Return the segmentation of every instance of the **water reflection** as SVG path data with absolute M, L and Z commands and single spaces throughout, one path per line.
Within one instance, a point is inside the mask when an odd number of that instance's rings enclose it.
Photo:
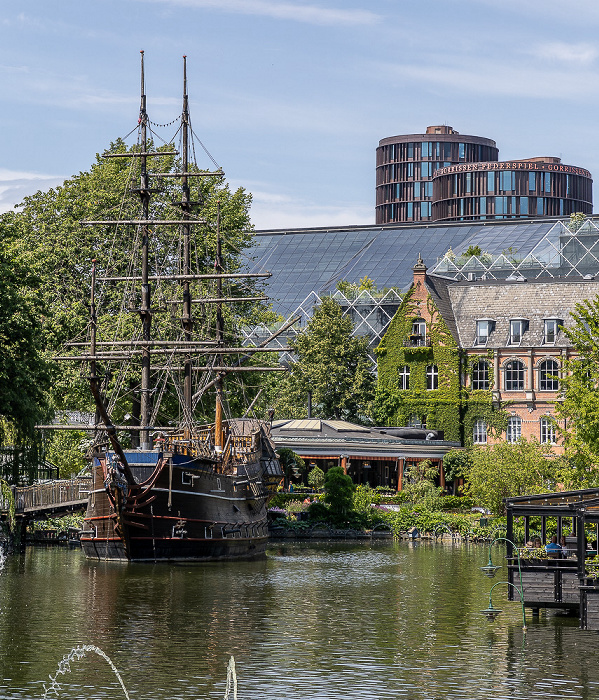
M 519 603 L 507 603 L 502 592 L 497 599 L 505 613 L 492 625 L 478 613 L 487 604 L 489 583 L 478 569 L 486 554 L 483 547 L 445 544 L 371 543 L 339 543 L 330 544 L 294 543 L 271 546 L 268 559 L 260 562 L 167 566 L 88 563 L 78 551 L 30 549 L 20 557 L 9 557 L 0 580 L 0 699 L 42 696 L 42 685 L 62 655 L 79 644 L 97 644 L 115 661 L 133 698 L 223 698 L 228 657 L 235 656 L 240 698 L 353 700 L 363 698 L 457 699 L 488 698 L 596 698 L 599 694 L 599 669 L 593 661 L 598 643 L 596 634 L 578 630 L 578 619 L 551 613 L 529 622 L 528 634 L 523 638 Z M 91 659 L 80 662 L 62 689 L 64 698 L 117 698 L 123 695 L 109 669 Z

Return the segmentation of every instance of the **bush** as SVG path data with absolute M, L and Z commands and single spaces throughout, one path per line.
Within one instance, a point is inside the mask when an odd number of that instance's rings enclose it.
M 308 507 L 307 511 L 309 520 L 314 521 L 323 521 L 328 522 L 330 518 L 330 513 L 328 507 L 324 503 L 318 502 L 314 502 Z
M 325 502 L 328 504 L 332 522 L 339 524 L 346 522 L 352 512 L 354 487 L 351 477 L 345 474 L 342 467 L 333 467 L 327 471 L 325 479 Z

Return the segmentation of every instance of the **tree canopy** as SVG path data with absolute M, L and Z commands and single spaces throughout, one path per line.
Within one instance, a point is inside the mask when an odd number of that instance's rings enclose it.
M 97 262 L 98 340 L 133 337 L 139 326 L 134 310 L 140 303 L 128 282 L 117 283 L 112 289 L 102 282 L 101 277 L 140 275 L 131 255 L 140 246 L 139 231 L 133 226 L 85 226 L 83 220 L 138 219 L 139 201 L 131 192 L 139 180 L 139 158 L 103 158 L 99 154 L 89 170 L 75 175 L 56 188 L 27 197 L 18 210 L 0 217 L 1 254 L 0 267 L 0 413 L 20 428 L 31 428 L 45 411 L 51 414 L 70 410 L 93 411 L 86 367 L 74 362 L 60 365 L 44 361 L 53 355 L 64 354 L 66 341 L 85 341 L 89 332 L 89 306 L 92 260 Z M 223 267 L 229 272 L 239 272 L 245 264 L 244 256 L 252 241 L 249 211 L 252 196 L 241 188 L 232 192 L 221 175 L 190 178 L 190 199 L 203 205 L 191 237 L 193 273 L 214 272 L 216 252 L 216 213 L 219 206 Z M 151 228 L 152 250 L 149 274 L 180 273 L 178 252 L 182 242 L 178 226 Z M 249 301 L 225 305 L 228 341 L 239 346 L 239 327 L 249 322 L 272 321 L 275 316 L 262 301 Z M 168 340 L 181 334 L 181 321 L 162 283 L 152 283 L 155 337 Z M 151 216 L 160 219 L 181 219 L 181 212 L 176 205 L 178 194 L 175 178 L 155 178 L 152 182 L 157 191 L 152 201 Z M 250 373 L 230 379 L 229 401 L 231 413 L 239 415 L 257 393 L 259 381 Z M 115 421 L 126 422 L 125 416 L 132 412 L 138 388 L 132 375 L 119 380 L 129 389 L 129 396 L 111 406 Z M 261 283 L 238 279 L 223 282 L 223 296 L 260 296 Z M 214 305 L 197 306 L 196 327 L 212 338 L 215 321 Z M 157 174 L 176 172 L 178 164 L 172 155 L 149 157 L 148 169 Z M 161 420 L 177 419 L 178 406 L 175 392 L 163 396 Z M 192 297 L 215 297 L 214 280 L 192 281 Z M 106 361 L 99 369 L 105 379 L 104 390 L 108 396 L 117 382 L 115 368 Z M 206 398 L 198 407 L 199 419 L 212 415 L 213 398 Z M 119 140 L 109 146 L 109 155 L 137 149 Z M 272 361 L 272 357 L 256 356 L 252 361 L 259 365 Z M 172 151 L 170 144 L 155 150 Z
M 594 485 L 599 482 L 599 476 L 596 468 L 599 463 L 599 297 L 592 300 L 585 300 L 576 304 L 573 314 L 574 326 L 563 329 L 577 354 L 565 363 L 563 376 L 561 380 L 563 401 L 557 404 L 556 409 L 558 416 L 566 421 L 566 428 L 561 428 L 565 441 L 566 453 L 573 469 L 578 472 L 578 480 L 584 485 Z
M 342 309 L 334 299 L 326 296 L 316 308 L 305 330 L 288 342 L 298 359 L 290 365 L 290 372 L 279 385 L 275 399 L 277 416 L 304 418 L 307 414 L 307 401 L 309 392 L 312 398 L 312 415 L 319 418 L 340 419 L 361 423 L 367 420 L 368 409 L 374 394 L 375 379 L 372 370 L 372 363 L 368 354 L 368 337 L 352 337 L 353 324 L 350 317 L 342 314 Z

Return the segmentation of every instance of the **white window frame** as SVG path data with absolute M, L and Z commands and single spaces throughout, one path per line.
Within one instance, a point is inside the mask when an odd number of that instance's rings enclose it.
M 410 369 L 408 365 L 403 365 L 400 369 L 398 373 L 399 385 L 399 390 L 409 390 L 410 378 Z
M 510 319 L 509 341 L 508 345 L 515 345 L 519 346 L 521 344 L 523 336 L 526 331 L 526 320 L 522 319 Z
M 480 346 L 486 346 L 488 342 L 491 330 L 492 321 L 485 319 L 481 319 L 476 321 L 476 332 L 475 345 Z
M 418 346 L 422 346 L 426 345 L 426 321 L 420 317 L 413 320 L 412 327 L 411 336 L 420 336 L 420 339 L 412 339 L 412 345 Z
M 490 390 L 489 365 L 489 361 L 480 358 L 472 367 L 471 384 L 472 390 Z M 485 365 L 485 370 L 481 369 L 481 365 Z M 484 384 L 484 387 L 479 385 Z
M 504 372 L 504 387 L 505 391 L 524 391 L 526 378 L 526 365 L 519 359 L 514 359 L 506 361 L 503 368 Z M 514 378 L 514 373 L 518 373 L 517 387 L 512 386 L 517 381 Z M 516 369 L 509 367 L 516 363 L 520 364 L 520 368 Z M 511 375 L 508 379 L 508 371 Z M 508 386 L 508 381 L 510 382 L 511 386 Z M 520 372 L 522 372 L 520 381 Z
M 554 392 L 559 391 L 559 365 L 557 361 L 551 358 L 547 358 L 538 363 L 538 390 L 544 392 Z M 555 367 L 555 371 L 547 371 L 546 366 L 548 363 L 552 363 Z M 552 385 L 548 388 L 547 386 L 548 382 Z M 545 378 L 543 380 L 543 374 L 545 374 Z M 542 387 L 544 383 L 546 387 Z
M 473 444 L 487 444 L 487 425 L 485 421 L 481 419 L 477 419 L 474 424 L 473 429 Z
M 506 434 L 506 438 L 507 442 L 512 443 L 516 443 L 522 436 L 522 419 L 518 416 L 510 416 L 508 420 L 508 424 Z
M 555 345 L 558 336 L 559 330 L 559 319 L 544 319 L 544 336 L 543 345 Z M 550 325 L 554 326 L 552 332 L 553 334 L 553 340 L 549 340 L 549 333 L 548 333 Z
M 540 442 L 543 444 L 556 444 L 556 426 L 553 420 L 548 416 L 542 416 L 540 419 Z
M 427 390 L 434 390 L 438 389 L 439 385 L 439 374 L 437 365 L 428 365 L 426 368 L 426 372 Z

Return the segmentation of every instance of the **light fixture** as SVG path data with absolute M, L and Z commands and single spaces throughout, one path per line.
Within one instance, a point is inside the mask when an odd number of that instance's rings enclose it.
M 488 608 L 479 612 L 486 616 L 488 621 L 493 622 L 496 618 L 502 611 L 501 609 L 494 608 L 490 598 Z

